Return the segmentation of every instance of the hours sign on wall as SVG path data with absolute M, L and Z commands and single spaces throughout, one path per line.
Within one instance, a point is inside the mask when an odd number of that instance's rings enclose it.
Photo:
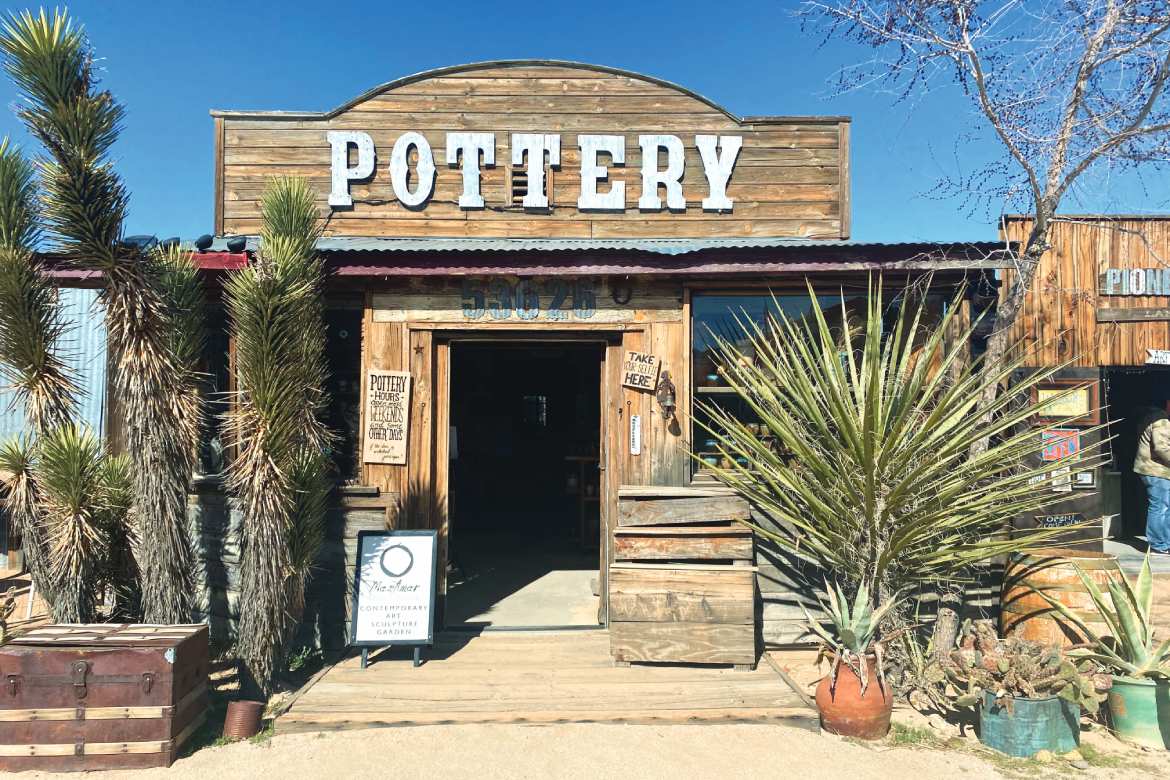
M 409 422 L 410 373 L 371 369 L 367 371 L 366 398 L 364 417 L 365 430 L 363 442 L 363 460 L 367 463 L 402 465 L 406 464 Z

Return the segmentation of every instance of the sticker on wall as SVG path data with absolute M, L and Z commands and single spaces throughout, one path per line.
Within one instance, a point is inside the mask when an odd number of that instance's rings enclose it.
M 365 417 L 365 433 L 363 441 L 363 462 L 403 466 L 406 462 L 409 420 L 410 376 L 409 372 L 401 372 L 370 369 L 367 374 L 367 383 Z
M 622 367 L 622 386 L 644 391 L 653 391 L 657 385 L 658 374 L 660 366 L 658 358 L 654 355 L 631 350 L 626 350 Z
M 1047 462 L 1064 460 L 1080 453 L 1080 431 L 1075 429 L 1050 429 L 1040 432 L 1044 446 L 1041 452 L 1041 460 Z

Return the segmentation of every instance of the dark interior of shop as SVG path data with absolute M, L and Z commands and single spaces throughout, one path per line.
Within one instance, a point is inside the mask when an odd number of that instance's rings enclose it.
M 1104 380 L 1104 402 L 1110 423 L 1109 432 L 1114 438 L 1111 443 L 1112 462 L 1108 467 L 1120 473 L 1120 508 L 1122 516 L 1122 535 L 1129 538 L 1145 535 L 1146 491 L 1140 479 L 1132 470 L 1137 443 L 1143 420 L 1151 409 L 1163 409 L 1170 400 L 1170 368 L 1158 367 L 1111 367 L 1103 370 Z
M 596 603 L 591 584 L 598 571 L 600 384 L 603 349 L 599 344 L 560 342 L 487 343 L 459 342 L 452 345 L 451 391 L 450 532 L 450 566 L 446 623 L 484 626 L 596 624 Z

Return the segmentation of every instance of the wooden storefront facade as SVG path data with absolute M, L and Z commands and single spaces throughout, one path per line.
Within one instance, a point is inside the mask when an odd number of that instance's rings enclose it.
M 213 111 L 216 143 L 215 231 L 223 238 L 258 234 L 261 194 L 271 176 L 304 176 L 316 190 L 325 228 L 319 247 L 329 268 L 332 304 L 360 313 L 359 447 L 368 436 L 372 373 L 409 373 L 410 391 L 404 452 L 385 458 L 361 449 L 352 481 L 379 496 L 352 500 L 363 506 L 386 506 L 392 525 L 439 530 L 439 597 L 446 593 L 447 540 L 458 528 L 460 507 L 452 502 L 451 477 L 460 442 L 453 431 L 452 396 L 477 377 L 456 367 L 456 355 L 479 345 L 583 344 L 581 360 L 596 361 L 596 446 L 596 542 L 602 625 L 606 623 L 607 580 L 621 493 L 640 488 L 711 491 L 701 472 L 701 442 L 692 421 L 696 402 L 726 397 L 702 345 L 713 317 L 734 318 L 741 301 L 765 315 L 769 308 L 807 301 L 807 282 L 836 300 L 861 295 L 877 273 L 890 288 L 930 275 L 941 302 L 963 281 L 973 281 L 1005 264 L 999 243 L 872 245 L 849 243 L 849 119 L 842 117 L 738 117 L 682 87 L 627 71 L 571 63 L 519 61 L 462 66 L 420 74 L 383 85 L 328 113 Z M 799 633 L 801 582 L 792 562 L 757 555 L 756 615 L 765 641 L 793 641 Z M 656 384 L 644 390 L 624 385 L 623 375 L 631 352 L 656 358 Z
M 1113 437 L 1103 446 L 1109 461 L 1090 475 L 1063 487 L 1070 492 L 1054 497 L 1053 516 L 1078 515 L 1080 519 L 1101 521 L 1103 537 L 1131 538 L 1145 533 L 1145 489 L 1132 471 L 1136 438 L 1147 411 L 1165 408 L 1170 398 L 1170 217 L 1163 215 L 1104 215 L 1059 215 L 1054 223 L 1050 250 L 1043 256 L 1024 308 L 1011 336 L 1026 353 L 1026 365 L 1033 367 L 1065 366 L 1056 376 L 1052 389 L 1080 385 L 1086 388 L 1079 402 L 1100 407 L 1100 413 L 1086 416 L 1082 425 L 1071 427 L 1087 444 L 1103 436 Z M 1008 216 L 1002 221 L 1002 238 L 1019 244 L 1026 240 L 1032 224 L 1028 217 Z M 1086 432 L 1098 422 L 1108 427 L 1097 433 Z M 1001 289 L 1006 290 L 1012 276 L 1007 272 Z

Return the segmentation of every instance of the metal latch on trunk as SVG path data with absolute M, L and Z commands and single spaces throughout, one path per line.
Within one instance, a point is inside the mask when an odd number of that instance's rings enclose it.
M 22 676 L 14 674 L 10 674 L 6 676 L 7 684 L 7 689 L 10 696 L 16 696 L 19 690 Z
M 76 698 L 81 699 L 87 695 L 86 677 L 89 670 L 89 665 L 87 661 L 80 660 L 73 663 L 71 669 L 71 673 L 72 683 Z

